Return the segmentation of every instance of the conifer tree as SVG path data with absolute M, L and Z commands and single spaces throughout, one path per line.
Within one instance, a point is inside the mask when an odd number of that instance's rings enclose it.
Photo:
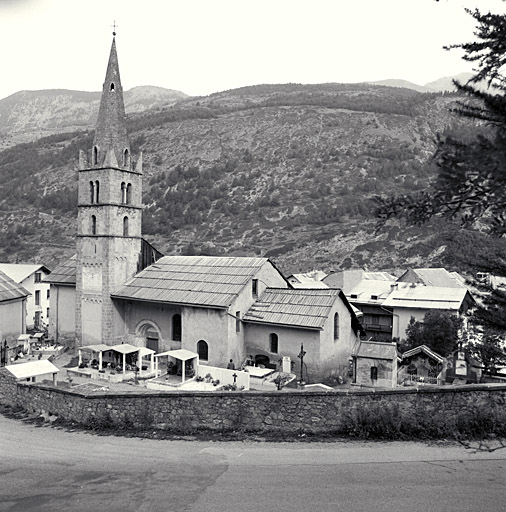
M 479 219 L 488 225 L 491 233 L 502 236 L 506 234 L 506 79 L 503 74 L 506 61 L 506 14 L 482 14 L 477 8 L 473 11 L 465 9 L 478 22 L 474 42 L 453 45 L 445 48 L 449 50 L 457 48 L 464 51 L 464 60 L 476 63 L 475 74 L 467 83 L 454 82 L 457 89 L 465 98 L 459 102 L 455 112 L 461 116 L 477 121 L 473 139 L 463 140 L 450 135 L 438 139 L 436 151 L 432 159 L 438 170 L 438 174 L 429 189 L 414 194 L 392 197 L 376 197 L 378 206 L 376 211 L 381 226 L 391 217 L 402 217 L 412 224 L 421 224 L 436 216 L 444 216 L 459 220 L 465 226 L 473 225 Z

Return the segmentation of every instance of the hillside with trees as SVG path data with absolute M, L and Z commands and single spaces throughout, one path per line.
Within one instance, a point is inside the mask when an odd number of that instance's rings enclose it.
M 271 257 L 286 274 L 316 267 L 325 270 L 358 266 L 395 271 L 406 266 L 443 265 L 450 269 L 477 271 L 477 261 L 459 249 L 458 237 L 479 238 L 480 234 L 461 231 L 447 221 L 437 219 L 421 227 L 408 227 L 394 219 L 378 232 L 374 196 L 406 194 L 425 189 L 435 175 L 432 160 L 438 134 L 465 133 L 471 123 L 449 112 L 459 97 L 455 94 L 421 93 L 412 90 L 363 84 L 334 84 L 312 85 L 289 84 L 246 87 L 199 98 L 184 99 L 171 106 L 129 116 L 129 130 L 133 153 L 144 151 L 144 194 L 143 231 L 146 238 L 165 254 L 252 254 Z M 79 149 L 90 150 L 93 137 L 92 131 L 74 131 L 11 147 L 0 153 L 0 238 L 3 261 L 41 261 L 50 266 L 73 253 L 76 210 L 77 162 Z M 487 270 L 487 262 L 480 261 L 479 270 Z M 504 267 L 504 260 L 489 265 Z

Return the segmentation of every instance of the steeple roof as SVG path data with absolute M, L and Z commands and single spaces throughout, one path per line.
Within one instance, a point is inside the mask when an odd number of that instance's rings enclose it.
M 113 38 L 106 75 L 103 87 L 100 106 L 95 133 L 94 145 L 100 149 L 101 158 L 111 150 L 114 152 L 117 162 L 121 161 L 121 156 L 125 149 L 130 150 L 127 132 L 126 119 L 123 97 L 123 91 L 121 83 L 115 38 Z

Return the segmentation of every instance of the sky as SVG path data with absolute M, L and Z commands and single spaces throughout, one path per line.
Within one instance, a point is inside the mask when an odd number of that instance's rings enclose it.
M 192 0 L 0 0 L 0 60 L 1 64 L 0 99 L 21 90 L 64 89 L 99 91 L 102 87 L 112 38 L 113 22 L 117 24 L 116 39 L 123 90 L 142 85 L 153 85 L 201 96 L 243 86 L 268 83 L 349 83 L 390 79 L 403 79 L 421 85 L 439 78 L 473 70 L 471 65 L 462 60 L 460 50 L 446 51 L 441 47 L 473 40 L 474 20 L 463 8 L 478 8 L 483 12 L 506 13 L 506 2 L 497 0 Z

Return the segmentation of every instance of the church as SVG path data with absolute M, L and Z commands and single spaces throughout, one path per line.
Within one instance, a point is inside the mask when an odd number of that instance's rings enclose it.
M 336 288 L 295 289 L 269 259 L 255 257 L 164 256 L 142 238 L 142 154 L 132 155 L 130 148 L 114 33 L 103 89 L 93 144 L 89 151 L 79 153 L 76 254 L 57 268 L 44 280 L 51 285 L 51 315 L 49 334 L 58 341 L 75 348 L 92 344 L 112 345 L 126 343 L 160 352 L 182 348 L 198 353 L 201 363 L 223 367 L 232 359 L 237 368 L 248 358 L 272 368 L 286 356 L 295 362 L 303 346 L 308 377 L 313 380 L 330 375 L 346 375 L 362 329 L 352 307 L 341 290 Z

